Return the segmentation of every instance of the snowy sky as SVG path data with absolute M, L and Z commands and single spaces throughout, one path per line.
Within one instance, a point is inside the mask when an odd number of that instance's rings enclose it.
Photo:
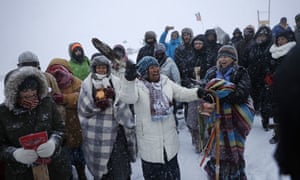
M 208 28 L 212 28 L 219 26 L 231 35 L 234 28 L 239 26 L 242 30 L 247 24 L 254 24 L 257 28 L 257 11 L 266 11 L 260 15 L 265 20 L 268 16 L 268 8 L 269 0 L 228 0 L 224 1 L 218 0 L 153 0 L 149 1 L 143 0 L 87 0 L 83 1 L 77 0 L 53 0 L 49 1 L 33 0 L 1 0 L 0 3 L 0 47 L 2 55 L 1 60 L 0 72 L 6 72 L 12 68 L 16 67 L 18 54 L 26 50 L 30 50 L 36 53 L 40 58 L 42 69 L 45 69 L 51 59 L 55 57 L 70 58 L 67 49 L 70 42 L 77 41 L 81 42 L 85 49 L 88 58 L 96 51 L 91 43 L 91 37 L 97 37 L 103 40 L 112 46 L 127 40 L 125 47 L 140 48 L 145 31 L 152 30 L 159 36 L 166 25 L 173 25 L 175 29 L 180 30 L 185 27 L 191 27 L 195 34 L 202 33 Z M 280 17 L 285 16 L 288 18 L 288 23 L 294 26 L 294 17 L 299 11 L 300 0 L 270 0 L 271 4 L 270 8 L 271 26 L 279 22 Z M 201 12 L 202 22 L 196 21 L 195 13 Z

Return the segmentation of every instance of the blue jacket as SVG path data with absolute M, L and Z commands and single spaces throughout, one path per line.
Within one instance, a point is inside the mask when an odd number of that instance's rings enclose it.
M 170 39 L 170 41 L 168 42 L 166 42 L 166 39 L 168 32 L 164 31 L 161 35 L 159 41 L 159 43 L 163 43 L 165 45 L 166 49 L 166 55 L 170 57 L 174 60 L 174 56 L 175 48 L 179 45 L 181 44 L 181 38 L 179 37 L 176 39 Z

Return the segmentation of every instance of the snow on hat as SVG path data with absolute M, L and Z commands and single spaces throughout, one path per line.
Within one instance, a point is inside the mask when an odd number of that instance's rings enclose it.
M 159 66 L 159 63 L 158 62 L 154 57 L 150 56 L 144 56 L 139 62 L 137 65 L 137 70 L 143 78 L 146 74 L 147 75 L 148 70 L 150 66 L 154 65 Z
M 233 46 L 229 45 L 224 45 L 219 49 L 217 58 L 219 58 L 221 56 L 226 56 L 231 58 L 236 61 L 237 59 L 238 61 L 238 57 L 236 49 Z
M 18 66 L 23 66 L 30 65 L 32 66 L 39 67 L 39 60 L 37 56 L 37 55 L 30 51 L 26 51 L 22 53 L 21 53 L 18 58 Z

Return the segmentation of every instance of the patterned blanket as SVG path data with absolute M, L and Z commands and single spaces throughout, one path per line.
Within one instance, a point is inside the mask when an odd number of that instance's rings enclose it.
M 220 118 L 220 160 L 232 161 L 236 164 L 239 160 L 239 158 L 243 158 L 244 147 L 245 143 L 246 137 L 249 133 L 254 119 L 254 109 L 251 97 L 249 97 L 247 103 L 243 104 L 235 104 L 225 103 L 225 102 L 220 105 L 220 114 L 218 115 L 215 113 L 209 118 L 208 123 L 208 127 L 213 127 L 217 117 Z M 207 89 L 214 90 L 220 99 L 225 97 L 235 90 L 235 85 L 228 81 L 221 79 L 214 78 L 206 86 Z

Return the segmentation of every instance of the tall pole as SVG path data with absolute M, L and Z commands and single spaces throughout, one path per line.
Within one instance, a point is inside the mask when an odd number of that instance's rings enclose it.
M 271 0 L 269 0 L 268 3 L 268 18 L 269 26 L 271 26 L 270 19 L 270 8 Z

